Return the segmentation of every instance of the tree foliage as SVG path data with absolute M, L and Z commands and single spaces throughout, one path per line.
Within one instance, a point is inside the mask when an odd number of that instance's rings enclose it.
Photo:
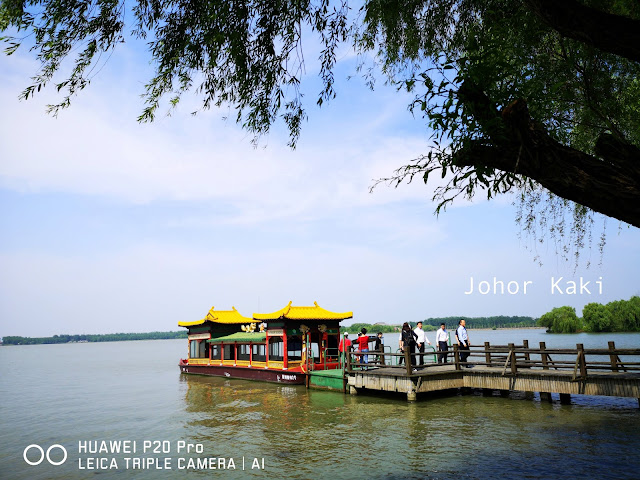
M 360 332 L 362 328 L 366 328 L 368 335 L 373 335 L 377 333 L 377 332 L 388 333 L 396 332 L 400 331 L 401 327 L 400 325 L 395 325 L 359 323 L 354 323 L 354 324 L 346 326 L 341 327 L 341 331 L 353 334 Z
M 586 305 L 583 310 L 583 318 L 585 327 L 588 331 L 595 332 L 633 332 L 640 331 L 640 297 L 634 296 L 627 300 L 623 300 L 613 301 L 605 305 L 597 303 L 591 303 Z
M 138 0 L 129 12 L 123 0 L 70 0 L 62 2 L 50 0 L 2 0 L 0 8 L 0 29 L 13 28 L 34 33 L 33 49 L 42 65 L 41 71 L 32 78 L 33 82 L 20 95 L 26 100 L 51 82 L 66 58 L 75 55 L 71 74 L 54 85 L 63 95 L 62 101 L 48 107 L 54 114 L 69 106 L 71 97 L 87 86 L 96 67 L 106 55 L 127 39 L 126 27 L 134 38 L 146 39 L 156 72 L 147 84 L 140 121 L 153 121 L 163 99 L 168 99 L 170 108 L 177 106 L 183 94 L 193 89 L 201 96 L 203 108 L 232 104 L 236 110 L 236 119 L 244 128 L 258 136 L 266 132 L 278 117 L 288 125 L 293 146 L 300 133 L 301 123 L 306 116 L 299 87 L 305 68 L 302 46 L 303 30 L 308 27 L 323 47 L 320 57 L 320 73 L 324 85 L 317 100 L 319 104 L 334 96 L 332 69 L 336 63 L 336 47 L 347 38 L 347 2 L 333 5 L 327 0 L 228 1 L 224 0 L 189 2 L 178 0 Z M 3 37 L 8 44 L 7 53 L 12 54 L 27 38 L 14 35 Z
M 547 328 L 547 332 L 552 333 L 575 333 L 582 329 L 582 323 L 576 314 L 575 308 L 567 306 L 558 307 L 540 317 L 537 324 Z
M 54 113 L 69 105 L 70 98 L 88 85 L 96 65 L 130 35 L 147 40 L 155 72 L 147 84 L 141 121 L 153 120 L 164 98 L 172 108 L 186 91 L 194 90 L 201 96 L 203 108 L 226 104 L 235 106 L 237 122 L 259 137 L 279 118 L 291 131 L 291 142 L 294 146 L 306 115 L 300 85 L 305 69 L 302 38 L 315 37 L 323 47 L 318 59 L 322 87 L 316 100 L 319 105 L 335 96 L 333 75 L 338 45 L 348 41 L 359 54 L 372 53 L 382 72 L 398 87 L 415 93 L 412 113 L 423 116 L 433 132 L 432 144 L 423 156 L 398 170 L 388 181 L 398 183 L 419 176 L 426 181 L 436 173 L 449 182 L 437 191 L 438 212 L 458 196 L 471 197 L 483 191 L 489 198 L 512 191 L 521 192 L 525 208 L 521 218 L 526 228 L 540 222 L 548 222 L 544 206 L 560 197 L 578 246 L 588 237 L 592 210 L 640 227 L 640 3 L 634 0 L 521 0 L 366 0 L 358 12 L 351 12 L 346 0 L 210 0 L 192 3 L 181 0 L 137 0 L 130 11 L 122 0 L 2 0 L 0 7 L 0 30 L 18 32 L 4 37 L 9 55 L 26 41 L 43 66 L 21 96 L 28 99 L 54 79 L 67 57 L 74 56 L 70 73 L 54 84 L 64 97 L 49 109 Z M 20 36 L 22 32 L 33 33 L 33 40 Z
M 525 231 L 546 230 L 559 239 L 569 238 L 575 249 L 559 251 L 566 257 L 578 254 L 585 240 L 589 241 L 593 210 L 640 227 L 640 81 L 640 57 L 636 50 L 622 54 L 612 29 L 607 41 L 584 41 L 591 33 L 580 35 L 581 20 L 590 20 L 606 31 L 612 25 L 604 21 L 605 13 L 611 13 L 612 24 L 619 20 L 619 39 L 640 30 L 640 5 L 636 2 L 609 2 L 605 1 L 563 2 L 533 1 L 518 2 L 484 1 L 402 2 L 402 20 L 398 20 L 391 3 L 382 1 L 371 13 L 362 39 L 370 49 L 381 44 L 380 57 L 385 59 L 385 66 L 404 87 L 417 93 L 413 111 L 422 114 L 434 131 L 434 148 L 416 161 L 398 170 L 395 176 L 384 180 L 396 183 L 437 174 L 450 181 L 436 193 L 440 209 L 459 196 L 471 198 L 481 189 L 490 197 L 512 191 L 521 193 L 519 220 Z M 566 28 L 556 29 L 558 23 L 573 25 L 575 35 L 566 35 Z M 425 56 L 433 63 L 427 70 L 420 60 Z M 640 43 L 637 32 L 634 45 Z

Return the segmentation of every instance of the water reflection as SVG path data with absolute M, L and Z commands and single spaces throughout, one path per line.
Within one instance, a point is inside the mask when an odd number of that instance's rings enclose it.
M 630 471 L 611 465 L 609 449 L 614 447 L 639 468 L 640 462 L 633 457 L 635 449 L 640 446 L 640 423 L 637 406 L 629 402 L 614 410 L 583 404 L 563 406 L 533 400 L 474 395 L 434 396 L 416 403 L 408 403 L 400 397 L 353 396 L 332 392 L 307 390 L 302 386 L 283 386 L 239 380 L 187 376 L 180 380 L 188 385 L 185 401 L 190 417 L 185 426 L 192 434 L 194 440 L 205 444 L 209 454 L 265 457 L 268 467 L 276 469 L 280 478 L 316 478 L 329 475 L 333 478 L 403 479 L 408 478 L 545 478 L 583 475 L 587 478 L 635 478 Z M 259 475 L 255 472 L 245 472 L 247 476 Z

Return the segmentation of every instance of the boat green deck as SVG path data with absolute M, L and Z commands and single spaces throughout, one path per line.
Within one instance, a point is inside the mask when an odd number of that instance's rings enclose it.
M 342 369 L 334 369 L 330 370 L 321 370 L 309 372 L 309 385 L 311 388 L 315 388 L 344 391 L 344 385 L 343 381 L 344 375 Z

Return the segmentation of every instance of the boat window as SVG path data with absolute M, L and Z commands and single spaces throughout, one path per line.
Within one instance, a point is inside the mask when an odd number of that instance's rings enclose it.
M 282 337 L 271 337 L 269 340 L 269 357 L 270 361 L 283 361 L 283 342 Z
M 320 361 L 319 350 L 319 346 L 317 342 L 312 340 L 311 345 L 311 353 L 315 363 L 319 363 Z
M 327 337 L 327 341 L 326 348 L 332 350 L 332 352 L 337 350 L 339 341 L 338 340 L 338 335 L 328 335 Z
M 210 345 L 211 351 L 211 358 L 213 359 L 220 360 L 221 358 L 222 348 L 221 350 L 220 345 L 216 344 L 212 344 Z
M 233 344 L 225 344 L 224 347 L 224 360 L 235 360 L 235 345 Z
M 241 344 L 237 346 L 238 352 L 238 358 L 236 359 L 246 361 L 250 360 L 250 345 L 246 344 Z
M 206 341 L 200 340 L 194 340 L 190 342 L 190 358 L 208 358 L 208 350 Z
M 265 362 L 266 360 L 266 345 L 264 344 L 254 344 L 253 346 L 252 344 L 253 351 L 252 360 L 258 362 Z
M 287 336 L 287 342 L 288 360 L 301 360 L 302 352 L 302 341 L 300 336 Z

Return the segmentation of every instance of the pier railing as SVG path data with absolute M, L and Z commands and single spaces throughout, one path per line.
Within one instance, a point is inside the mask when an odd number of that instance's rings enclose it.
M 386 351 L 377 351 L 361 352 L 352 350 L 346 357 L 345 370 L 349 373 L 362 369 L 381 368 L 404 369 L 408 375 L 414 374 L 417 367 L 422 372 L 426 369 L 447 367 L 457 370 L 474 367 L 502 368 L 502 375 L 514 375 L 521 371 L 542 370 L 571 371 L 574 379 L 586 377 L 589 373 L 597 371 L 627 373 L 640 372 L 640 349 L 616 348 L 613 341 L 608 342 L 608 348 L 596 349 L 585 349 L 583 344 L 576 344 L 576 348 L 547 348 L 545 342 L 540 342 L 539 348 L 531 348 L 527 340 L 523 340 L 522 344 L 492 345 L 488 342 L 478 346 L 472 346 L 467 350 L 462 350 L 456 345 L 446 352 L 448 357 L 448 364 L 438 363 L 436 359 L 442 352 L 411 353 L 407 350 L 403 353 L 393 353 Z M 416 365 L 421 354 L 425 361 L 424 365 Z M 469 354 L 465 361 L 461 360 L 467 352 Z M 364 355 L 368 355 L 368 362 L 364 363 Z

